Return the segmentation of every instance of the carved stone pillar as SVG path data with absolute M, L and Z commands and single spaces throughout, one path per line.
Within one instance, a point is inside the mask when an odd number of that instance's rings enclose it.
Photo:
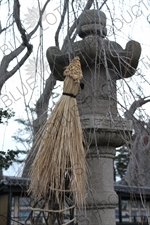
M 87 119 L 81 117 L 81 121 L 83 126 L 84 132 L 86 135 L 86 140 L 90 145 L 87 151 L 87 162 L 89 171 L 88 174 L 88 186 L 87 191 L 85 212 L 79 212 L 78 219 L 78 224 L 83 225 L 91 224 L 94 225 L 115 225 L 115 208 L 118 202 L 118 197 L 114 190 L 113 160 L 115 155 L 115 148 L 123 144 L 125 140 L 124 139 L 128 140 L 131 129 L 131 121 L 127 121 L 121 118 L 117 117 L 112 121 L 109 117 L 105 117 L 100 115 L 99 116 Z
M 60 52 L 62 51 L 55 47 L 50 47 L 47 51 L 47 58 L 54 76 L 59 80 L 63 80 L 63 72 L 64 68 L 69 62 L 69 58 L 78 55 L 82 64 L 84 90 L 81 89 L 77 97 L 81 121 L 87 146 L 87 161 L 89 169 L 87 177 L 88 177 L 88 183 L 85 210 L 79 212 L 78 221 L 78 225 L 115 225 L 115 209 L 118 199 L 114 190 L 113 171 L 113 159 L 115 155 L 115 148 L 120 146 L 128 139 L 131 132 L 131 121 L 127 121 L 119 116 L 117 111 L 116 80 L 131 77 L 135 72 L 141 52 L 141 48 L 139 43 L 134 41 L 129 41 L 124 49 L 117 43 L 105 39 L 107 32 L 106 27 L 106 17 L 104 13 L 98 10 L 87 10 L 80 15 L 77 31 L 82 40 L 74 43 L 70 46 L 66 46 L 66 51 Z

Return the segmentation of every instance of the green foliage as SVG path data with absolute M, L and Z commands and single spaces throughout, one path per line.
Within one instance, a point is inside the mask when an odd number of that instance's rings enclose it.
M 13 111 L 9 109 L 5 110 L 4 111 L 1 107 L 0 109 L 0 124 L 3 124 L 8 122 L 8 118 L 9 119 L 15 115 Z
M 15 141 L 22 144 L 25 149 L 29 150 L 31 146 L 30 146 L 32 142 L 32 125 L 29 120 L 21 119 L 16 119 L 15 121 L 19 123 L 20 127 L 14 134 L 12 137 Z
M 126 146 L 122 146 L 122 147 L 116 150 L 116 155 L 114 161 L 114 167 L 115 179 L 116 177 L 116 176 L 120 178 L 124 178 L 122 177 L 124 176 L 127 169 L 128 161 L 129 163 L 130 154 L 129 150 Z
M 13 162 L 14 160 L 15 162 L 16 155 L 17 157 L 20 152 L 21 151 L 15 150 L 17 151 L 11 150 L 7 150 L 7 152 L 1 151 L 0 152 L 0 169 L 8 169 L 9 167 Z
M 17 150 L 18 151 L 10 150 L 6 151 L 8 152 L 2 151 L 0 151 L 0 171 L 2 168 L 6 169 L 10 168 L 9 167 L 13 162 L 20 152 Z M 9 119 L 14 116 L 14 112 L 11 110 L 10 109 L 4 110 L 1 108 L 0 109 L 0 124 L 3 124 L 8 123 L 8 119 Z
M 31 118 L 23 119 L 25 118 L 20 118 L 15 120 L 19 125 L 19 129 L 16 131 L 12 137 L 15 141 L 23 145 L 23 149 L 25 149 L 24 154 L 28 152 L 31 147 L 32 142 L 33 138 L 33 125 L 31 121 L 34 121 L 34 118 L 36 114 L 35 112 L 35 108 L 31 108 L 30 106 L 27 106 L 25 110 L 26 110 L 27 114 L 27 115 L 31 115 Z

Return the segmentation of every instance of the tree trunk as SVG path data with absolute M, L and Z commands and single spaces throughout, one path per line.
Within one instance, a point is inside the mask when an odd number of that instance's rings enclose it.
M 133 115 L 137 108 L 149 102 L 150 100 L 145 97 L 133 102 L 133 103 L 128 111 L 126 111 L 125 116 L 127 119 L 131 119 L 133 122 L 134 135 L 132 137 L 132 141 L 130 147 L 130 154 L 131 154 L 127 169 L 127 171 L 125 175 L 119 183 L 122 184 L 132 186 L 146 186 L 150 187 L 150 136 L 150 122 L 147 123 L 143 121 L 137 120 Z

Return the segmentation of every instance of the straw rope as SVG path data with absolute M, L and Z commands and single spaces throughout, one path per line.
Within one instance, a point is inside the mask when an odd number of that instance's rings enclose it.
M 59 213 L 67 211 L 71 209 L 75 208 L 75 205 L 72 206 L 64 209 L 56 210 L 51 210 L 38 208 L 34 208 L 30 207 L 31 210 L 34 211 L 46 212 L 53 213 L 51 212 L 58 213 Z
M 80 83 L 80 79 L 83 77 L 82 73 L 79 57 L 75 57 L 70 64 L 66 68 L 64 72 L 65 77 L 63 91 L 65 93 L 71 94 L 73 96 L 62 95 L 44 126 L 43 133 L 41 137 L 37 141 L 39 144 L 39 150 L 34 160 L 31 170 L 31 182 L 29 190 L 36 199 L 40 199 L 42 197 L 46 198 L 50 197 L 54 194 L 59 204 L 61 205 L 63 201 L 65 195 L 64 190 L 72 192 L 73 196 L 73 200 L 78 207 L 83 206 L 84 202 L 84 197 L 85 185 L 86 181 L 85 174 L 86 167 L 85 162 L 85 152 L 83 146 L 83 139 L 81 126 L 77 104 L 76 98 L 72 97 L 77 95 Z
M 71 222 L 75 221 L 75 218 L 73 218 L 73 219 L 61 225 L 66 225 L 71 223 Z

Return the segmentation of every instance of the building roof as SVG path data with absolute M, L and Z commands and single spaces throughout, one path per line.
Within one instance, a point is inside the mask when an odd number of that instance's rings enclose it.
M 135 186 L 129 186 L 125 185 L 115 184 L 114 187 L 115 190 L 119 196 L 122 196 L 122 198 L 129 198 L 129 196 L 136 196 L 138 199 L 138 197 L 141 198 L 141 196 L 146 196 L 147 199 L 150 199 L 150 187 L 143 186 L 139 187 Z
M 0 193 L 4 192 L 8 192 L 10 191 L 10 187 L 13 191 L 26 191 L 28 188 L 30 183 L 30 179 L 29 178 L 15 177 L 11 177 L 7 176 L 9 177 L 4 177 L 0 182 Z M 123 196 L 129 196 L 129 194 L 144 195 L 148 195 L 150 199 L 150 187 L 144 187 L 130 186 L 118 184 L 114 184 L 114 188 L 117 193 Z
M 25 186 L 29 184 L 30 183 L 30 179 L 28 178 L 13 177 L 5 177 L 4 179 L 0 181 L 0 185 L 4 184 L 5 185 L 13 185 L 11 186 L 21 185 Z
M 11 190 L 13 192 L 19 192 L 26 191 L 28 188 L 30 181 L 30 179 L 28 178 L 12 177 L 3 177 L 5 178 L 1 180 L 0 183 L 0 194 L 5 193 L 11 192 L 9 191 Z

